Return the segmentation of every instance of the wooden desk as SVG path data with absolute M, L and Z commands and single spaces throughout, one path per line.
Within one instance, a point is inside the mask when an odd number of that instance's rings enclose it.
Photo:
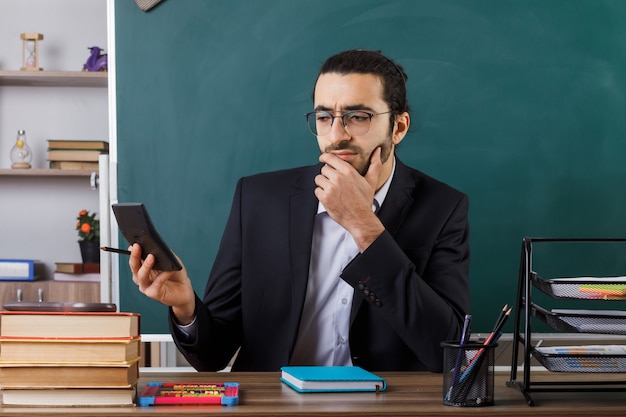
M 466 415 L 489 416 L 622 416 L 626 414 L 626 398 L 623 393 L 537 393 L 533 395 L 537 406 L 529 407 L 520 392 L 505 385 L 510 374 L 502 372 L 496 375 L 495 406 L 468 408 L 459 408 L 442 405 L 442 375 L 426 373 L 378 373 L 387 380 L 388 389 L 380 394 L 370 393 L 332 394 L 299 394 L 280 382 L 278 373 L 165 373 L 146 373 L 140 379 L 139 390 L 149 381 L 183 381 L 240 382 L 240 405 L 231 407 L 221 406 L 175 406 L 96 408 L 16 408 L 0 407 L 0 416 L 135 416 L 170 415 L 206 415 L 220 412 L 238 416 L 385 416 L 453 416 Z

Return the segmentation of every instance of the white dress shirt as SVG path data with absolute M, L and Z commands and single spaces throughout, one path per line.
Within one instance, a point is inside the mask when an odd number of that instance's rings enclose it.
M 354 289 L 340 277 L 341 272 L 359 252 L 358 248 L 352 236 L 329 216 L 320 201 L 314 227 L 308 285 L 299 331 L 290 365 L 348 366 L 352 365 L 349 343 L 349 332 L 350 316 Z M 395 169 L 395 160 L 394 158 L 392 173 L 382 187 L 375 195 L 372 210 L 376 212 L 386 197 Z

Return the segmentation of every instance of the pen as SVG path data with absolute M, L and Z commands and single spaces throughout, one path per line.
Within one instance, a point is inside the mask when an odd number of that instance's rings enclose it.
M 449 400 L 453 390 L 457 381 L 457 376 L 460 369 L 462 356 L 463 356 L 463 349 L 459 347 L 452 379 L 449 389 L 446 395 L 446 400 Z M 462 346 L 466 344 L 470 340 L 471 326 L 471 320 L 472 316 L 470 314 L 466 314 L 464 320 L 463 329 L 462 327 L 461 337 L 459 345 Z
M 466 314 L 465 316 L 464 323 L 462 331 L 460 344 L 464 344 L 469 340 L 471 332 L 471 320 L 472 316 L 470 314 Z
M 130 251 L 121 249 L 103 246 L 99 248 L 104 251 L 117 253 L 122 254 L 130 255 L 131 252 Z

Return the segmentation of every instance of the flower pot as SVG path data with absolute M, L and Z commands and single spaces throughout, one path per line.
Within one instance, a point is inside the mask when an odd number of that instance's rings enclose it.
M 99 242 L 95 241 L 79 241 L 80 250 L 83 263 L 100 263 L 100 255 Z

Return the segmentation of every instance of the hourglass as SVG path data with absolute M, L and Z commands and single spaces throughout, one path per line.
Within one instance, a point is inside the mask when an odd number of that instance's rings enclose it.
M 35 33 L 22 33 L 20 37 L 21 37 L 22 41 L 22 65 L 21 70 L 26 71 L 40 71 L 44 69 L 39 67 L 38 54 L 38 41 L 43 40 L 44 38 L 43 34 Z

